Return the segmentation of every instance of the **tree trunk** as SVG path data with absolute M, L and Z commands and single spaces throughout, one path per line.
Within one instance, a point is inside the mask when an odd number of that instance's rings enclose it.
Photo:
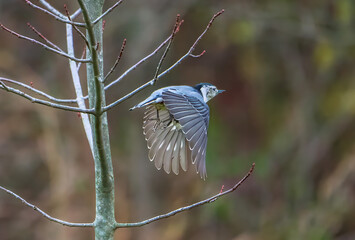
M 108 240 L 113 239 L 115 224 L 114 201 L 114 180 L 112 163 L 110 147 L 108 125 L 107 120 L 107 115 L 106 113 L 99 116 L 91 116 L 91 125 L 93 130 L 94 146 L 95 178 L 96 202 L 96 216 L 94 224 L 95 224 L 95 240 Z M 94 64 L 87 64 L 87 76 L 89 95 L 89 103 L 91 109 L 97 107 L 97 98 L 100 98 L 101 106 L 105 106 L 105 98 L 104 87 L 102 82 L 103 76 L 103 45 L 102 36 L 103 32 L 102 25 L 102 20 L 94 26 L 94 33 L 96 42 L 95 45 L 89 40 L 91 43 L 91 48 L 97 48 L 98 58 L 96 70 Z M 101 15 L 104 0 L 84 0 L 84 3 L 87 9 L 91 22 Z M 94 58 L 91 53 L 89 48 L 87 51 L 87 56 Z M 87 33 L 87 37 L 91 38 Z

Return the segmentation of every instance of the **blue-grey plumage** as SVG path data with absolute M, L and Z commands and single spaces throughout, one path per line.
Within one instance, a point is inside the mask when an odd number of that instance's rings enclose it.
M 209 108 L 206 103 L 211 99 L 225 90 L 218 90 L 214 85 L 207 83 L 201 83 L 194 87 L 188 86 L 172 86 L 159 89 L 155 91 L 146 99 L 129 110 L 144 107 L 148 108 L 144 115 L 143 130 L 149 151 L 149 159 L 154 162 L 157 169 L 164 168 L 165 172 L 170 173 L 172 171 L 178 175 L 180 167 L 187 172 L 189 160 L 196 166 L 196 170 L 204 180 L 207 176 L 206 171 L 206 160 L 207 134 L 209 122 Z

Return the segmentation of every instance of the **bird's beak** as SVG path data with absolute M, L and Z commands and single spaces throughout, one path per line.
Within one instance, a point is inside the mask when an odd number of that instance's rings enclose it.
M 218 90 L 218 94 L 219 94 L 226 91 L 227 90 Z

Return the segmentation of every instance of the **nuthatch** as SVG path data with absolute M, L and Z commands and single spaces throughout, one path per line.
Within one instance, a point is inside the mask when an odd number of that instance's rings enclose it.
M 149 151 L 148 155 L 150 160 L 155 162 L 156 168 L 160 170 L 162 166 L 167 174 L 172 171 L 178 175 L 180 166 L 185 171 L 187 171 L 189 160 L 196 166 L 196 170 L 204 180 L 207 176 L 206 171 L 206 161 L 207 133 L 209 122 L 209 108 L 206 102 L 225 90 L 218 90 L 214 85 L 207 83 L 201 83 L 193 87 L 189 86 L 172 86 L 159 89 L 155 91 L 146 99 L 129 110 L 146 106 L 147 110 L 144 117 L 143 130 Z

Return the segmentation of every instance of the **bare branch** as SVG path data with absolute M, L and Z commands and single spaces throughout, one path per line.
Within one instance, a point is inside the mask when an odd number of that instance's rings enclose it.
M 36 40 L 25 36 L 17 33 L 7 28 L 2 24 L 0 22 L 0 27 L 4 30 L 21 39 L 23 39 L 29 41 L 33 43 L 41 46 L 45 49 L 52 52 L 70 59 L 75 61 L 78 62 L 89 62 L 92 60 L 88 59 L 80 59 L 73 57 L 70 56 L 66 53 L 62 51 L 58 51 L 58 50 L 51 47 Z
M 32 102 L 32 103 L 36 103 L 47 106 L 51 107 L 68 111 L 79 112 L 84 113 L 95 114 L 95 113 L 94 109 L 85 109 L 74 107 L 58 104 L 47 101 L 41 99 L 35 98 L 17 89 L 10 87 L 6 85 L 1 81 L 0 82 L 0 89 L 7 90 L 5 91 L 10 92 L 25 98 Z
M 109 110 L 122 102 L 133 96 L 137 93 L 149 86 L 153 85 L 154 78 L 137 88 L 131 92 L 127 94 L 123 97 L 110 104 L 103 108 L 103 112 L 105 112 Z M 186 58 L 191 54 L 187 53 L 182 57 L 180 59 L 167 69 L 156 77 L 155 80 L 155 81 L 159 79 L 165 75 L 173 69 L 179 64 Z
M 37 0 L 48 10 L 55 15 L 56 15 L 64 20 L 67 20 L 66 16 L 60 12 L 46 1 L 44 0 Z M 81 8 L 79 8 L 70 16 L 71 20 L 68 22 L 66 23 L 71 23 L 69 22 L 73 20 L 71 19 L 75 19 L 78 15 L 79 16 L 81 12 Z M 78 25 L 79 24 L 80 26 L 85 27 L 85 24 L 83 23 L 78 23 L 73 25 Z M 74 24 L 70 24 L 72 25 Z
M 81 12 L 81 8 L 80 8 L 70 16 L 71 19 L 75 19 L 78 15 L 79 17 L 79 15 Z
M 29 23 L 27 23 L 27 26 L 33 31 L 41 38 L 54 48 L 61 52 L 63 52 L 63 50 L 61 49 L 56 45 L 50 41 L 42 34 L 37 30 Z
M 34 92 L 54 102 L 63 103 L 75 103 L 78 101 L 75 99 L 59 99 L 52 96 L 39 90 L 28 85 L 14 80 L 0 77 L 0 81 L 4 82 L 8 82 L 22 87 Z
M 71 24 L 76 26 L 85 27 L 85 25 L 84 23 L 74 22 L 67 20 L 66 17 L 53 7 L 47 2 L 43 0 L 40 0 L 40 1 L 49 11 L 41 7 L 34 4 L 30 1 L 28 0 L 24 0 L 28 5 L 49 15 L 53 17 L 57 20 L 61 22 Z
M 157 78 L 158 75 L 163 62 L 167 54 L 170 49 L 171 45 L 176 34 L 179 30 L 181 25 L 183 22 L 183 20 L 180 21 L 180 14 L 178 14 L 176 18 L 176 21 L 172 32 L 171 37 L 167 46 L 159 62 L 153 79 L 152 84 L 153 86 L 156 82 Z
M 200 54 L 196 55 L 190 54 L 191 57 L 198 58 L 203 56 L 206 52 L 206 50 L 203 50 Z
M 92 22 L 92 24 L 96 24 L 98 22 L 104 17 L 118 6 L 124 1 L 122 0 L 120 0 L 113 5 L 113 6 L 108 9 L 99 17 Z
M 65 20 L 67 19 L 65 15 L 60 12 L 46 1 L 44 0 L 37 0 L 52 13 Z M 81 12 L 81 8 L 77 9 L 70 17 L 71 18 L 70 20 L 71 22 L 73 18 L 74 20 Z M 85 24 L 83 23 L 78 23 L 81 24 L 84 28 Z M 72 23 L 71 25 L 73 25 Z
M 92 223 L 74 223 L 61 220 L 53 217 L 48 214 L 36 206 L 28 202 L 24 199 L 18 195 L 11 191 L 1 186 L 0 185 L 0 189 L 4 191 L 10 195 L 21 201 L 22 203 L 31 208 L 35 211 L 39 212 L 40 214 L 49 220 L 53 222 L 61 224 L 65 226 L 74 227 L 94 227 L 94 224 Z
M 206 28 L 203 33 L 199 36 L 195 42 L 191 47 L 189 51 L 189 55 L 191 55 L 198 43 L 205 34 L 209 29 L 212 25 L 215 19 L 219 16 L 224 13 L 225 10 L 223 8 L 222 10 L 216 13 L 212 18 L 208 24 Z
M 142 85 L 131 92 L 127 94 L 123 97 L 108 105 L 102 109 L 104 113 L 105 112 L 109 110 L 115 106 L 126 100 L 147 87 L 153 84 L 153 82 L 157 80 L 169 72 L 182 62 L 185 59 L 190 56 L 196 57 L 196 56 L 192 54 L 192 53 L 200 40 L 204 36 L 211 26 L 214 20 L 225 11 L 224 10 L 223 8 L 222 10 L 215 14 L 210 21 L 205 29 L 200 35 L 191 47 L 188 52 L 172 65 L 154 79 L 151 80 Z M 155 54 L 159 49 L 169 41 L 172 36 L 171 34 L 170 37 L 166 40 L 155 50 L 151 54 L 144 58 L 136 64 L 129 69 L 117 79 L 105 87 L 106 91 L 109 87 L 118 82 L 131 71 L 133 70 L 143 62 L 151 56 Z M 201 57 L 204 54 L 200 54 Z
M 121 47 L 120 52 L 112 68 L 111 69 L 104 78 L 103 81 L 104 83 L 108 77 L 113 73 L 119 62 L 122 56 L 124 49 L 126 45 L 126 39 L 124 39 L 124 40 Z
M 10 91 L 8 87 L 1 81 L 0 82 L 0 87 L 1 85 L 0 89 L 1 88 L 7 91 Z
M 57 16 L 63 19 L 66 19 L 66 16 L 59 11 L 55 8 L 49 3 L 45 0 L 36 0 L 38 1 L 51 13 L 52 13 Z M 31 1 L 30 3 L 26 3 L 28 4 L 32 7 L 36 8 L 36 6 L 32 3 L 31 5 Z M 42 11 L 42 9 L 40 8 L 38 9 Z
M 75 25 L 71 25 L 73 26 L 75 30 L 85 42 L 88 47 L 89 47 L 89 43 L 88 40 L 84 34 L 85 33 L 82 33 Z M 71 17 L 69 13 L 69 11 L 66 4 L 64 4 L 64 7 L 68 18 L 71 22 Z M 74 58 L 75 57 L 74 54 L 75 53 L 71 54 Z
M 116 224 L 116 228 L 120 228 L 137 227 L 145 225 L 159 220 L 173 216 L 178 213 L 180 213 L 184 211 L 190 210 L 196 207 L 201 206 L 205 204 L 211 203 L 217 200 L 217 199 L 234 191 L 243 184 L 243 183 L 252 173 L 254 169 L 255 165 L 253 162 L 252 166 L 247 174 L 237 183 L 231 188 L 226 191 L 223 192 L 223 189 L 221 189 L 220 193 L 213 196 L 202 201 L 183 207 L 175 210 L 168 213 L 157 216 L 140 222 L 132 223 L 118 223 Z
M 155 55 L 159 50 L 167 44 L 170 39 L 171 39 L 172 35 L 170 35 L 165 41 L 158 46 L 155 50 L 145 57 L 139 61 L 131 67 L 125 71 L 122 75 L 112 82 L 106 86 L 105 87 L 105 91 L 113 85 L 119 82 L 125 77 L 132 71 L 136 69 L 139 66 L 146 61 L 151 57 Z

